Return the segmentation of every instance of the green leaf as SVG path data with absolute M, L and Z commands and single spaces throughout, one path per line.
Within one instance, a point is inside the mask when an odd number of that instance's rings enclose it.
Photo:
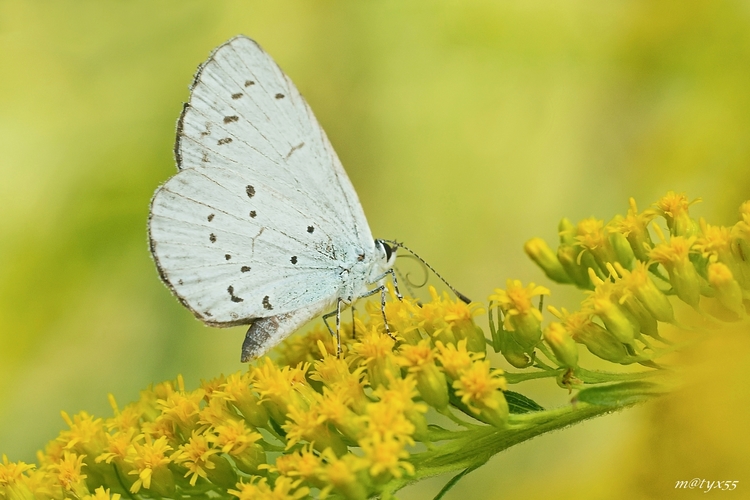
M 515 414 L 519 414 L 540 411 L 544 411 L 543 407 L 534 401 L 522 394 L 512 391 L 504 391 L 503 393 L 508 404 L 510 413 Z
M 446 484 L 434 498 L 434 500 L 439 500 L 451 489 L 465 476 L 469 473 L 476 469 L 478 467 L 468 467 L 458 474 L 449 480 Z
M 580 391 L 574 400 L 600 406 L 620 407 L 627 406 L 651 399 L 655 396 L 666 393 L 667 389 L 659 384 L 643 381 L 630 381 L 610 385 L 588 388 Z

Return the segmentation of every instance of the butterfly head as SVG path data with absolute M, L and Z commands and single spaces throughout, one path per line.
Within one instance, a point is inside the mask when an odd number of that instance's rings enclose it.
M 376 239 L 375 242 L 376 251 L 377 251 L 380 257 L 381 264 L 384 270 L 390 269 L 394 266 L 397 255 L 397 248 L 391 245 L 385 241 L 381 239 Z

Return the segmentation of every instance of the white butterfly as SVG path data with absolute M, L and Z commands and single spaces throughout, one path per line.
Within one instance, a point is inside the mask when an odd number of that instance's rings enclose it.
M 197 71 L 188 101 L 178 121 L 175 154 L 179 172 L 157 190 L 152 200 L 149 222 L 150 247 L 161 277 L 178 299 L 206 324 L 225 327 L 251 323 L 242 348 L 242 362 L 259 356 L 310 320 L 334 307 L 338 328 L 341 306 L 379 291 L 385 301 L 384 277 L 392 277 L 396 243 L 373 239 L 359 199 L 327 137 L 293 83 L 255 41 L 239 35 L 218 47 Z

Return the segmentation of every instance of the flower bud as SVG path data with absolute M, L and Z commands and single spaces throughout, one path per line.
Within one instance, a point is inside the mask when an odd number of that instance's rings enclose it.
M 678 194 L 670 191 L 655 204 L 657 212 L 665 218 L 670 232 L 674 236 L 681 236 L 690 237 L 698 234 L 698 225 L 689 215 L 688 208 L 692 204 L 701 200 L 697 199 L 692 202 L 688 202 L 687 197 L 684 193 Z
M 227 459 L 220 455 L 213 454 L 207 460 L 207 466 L 205 470 L 207 479 L 214 484 L 226 488 L 232 488 L 238 481 L 236 472 Z
M 746 313 L 745 307 L 743 303 L 743 296 L 741 288 L 738 283 L 734 280 L 731 272 L 727 266 L 722 263 L 717 262 L 709 265 L 708 270 L 708 280 L 711 286 L 716 292 L 716 297 L 724 307 L 735 313 L 740 317 L 744 317 Z
M 615 363 L 628 364 L 635 361 L 628 353 L 626 347 L 620 342 L 609 332 L 600 326 L 592 322 L 588 322 L 588 324 L 576 330 L 572 335 L 575 341 L 584 344 L 593 355 Z
M 637 259 L 641 261 L 648 261 L 647 249 L 654 247 L 648 230 L 648 225 L 657 215 L 655 211 L 651 209 L 647 209 L 639 214 L 635 200 L 631 197 L 629 201 L 630 207 L 628 210 L 627 216 L 614 219 L 610 224 L 611 228 L 626 238 L 632 252 Z M 613 242 L 618 254 L 618 258 L 622 258 L 620 244 L 619 242 Z M 626 265 L 626 261 L 620 260 L 621 264 L 628 269 L 632 269 L 632 265 Z
M 556 255 L 543 239 L 539 238 L 533 238 L 524 244 L 524 249 L 527 255 L 544 271 L 548 278 L 558 283 L 566 284 L 572 282 L 571 278 L 565 270 Z
M 568 275 L 578 288 L 587 289 L 593 288 L 588 276 L 587 268 L 579 263 L 578 258 L 581 251 L 580 247 L 565 244 L 561 244 L 558 248 L 557 253 L 558 260 Z M 587 260 L 593 260 L 589 254 Z M 589 265 L 591 262 L 587 262 Z
M 649 254 L 652 260 L 663 265 L 670 277 L 670 282 L 677 296 L 692 307 L 697 308 L 700 298 L 701 280 L 690 258 L 691 245 L 695 242 L 695 237 L 687 238 L 679 236 L 673 236 L 668 243 L 662 243 L 653 248 Z
M 543 334 L 545 340 L 552 350 L 558 360 L 566 366 L 573 368 L 577 366 L 578 356 L 578 350 L 575 342 L 567 330 L 558 322 L 553 322 L 548 325 Z
M 614 266 L 620 276 L 622 276 L 623 282 L 627 289 L 631 291 L 652 316 L 659 321 L 671 323 L 675 321 L 672 305 L 662 291 L 658 289 L 649 276 L 646 264 L 642 262 L 637 262 L 632 272 L 628 272 L 618 264 Z
M 609 238 L 618 262 L 624 267 L 628 269 L 632 269 L 635 258 L 634 252 L 627 238 L 621 234 L 616 232 L 611 232 Z
M 238 469 L 247 474 L 258 474 L 258 466 L 262 464 L 266 463 L 266 455 L 262 445 L 255 443 L 249 445 L 240 453 L 232 457 L 234 460 Z
M 608 228 L 604 227 L 603 221 L 593 218 L 581 220 L 576 227 L 576 240 L 582 249 L 587 250 L 581 257 L 587 254 L 591 255 L 598 266 L 598 269 L 606 269 L 607 263 L 613 263 L 617 261 L 617 256 L 610 241 Z M 580 262 L 588 267 L 592 266 L 580 260 Z

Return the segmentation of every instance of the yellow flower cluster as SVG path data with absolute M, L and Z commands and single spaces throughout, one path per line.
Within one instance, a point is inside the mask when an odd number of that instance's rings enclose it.
M 690 203 L 685 195 L 669 192 L 649 209 L 639 212 L 633 198 L 626 217 L 619 216 L 606 224 L 602 220 L 586 219 L 574 226 L 565 218 L 560 224 L 560 243 L 556 253 L 540 238 L 531 239 L 525 246 L 526 253 L 544 270 L 548 277 L 560 283 L 573 283 L 589 292 L 579 311 L 571 313 L 549 308 L 560 321 L 549 325 L 542 332 L 540 312 L 529 305 L 533 296 L 549 293 L 544 288 L 531 286 L 525 290 L 518 282 L 509 281 L 507 291 L 499 290 L 491 298 L 505 317 L 503 324 L 493 335 L 496 344 L 510 363 L 520 368 L 531 365 L 535 348 L 545 348 L 539 341 L 542 336 L 549 350 L 545 353 L 560 367 L 575 368 L 579 359 L 575 343 L 584 344 L 594 355 L 611 362 L 623 364 L 638 362 L 646 364 L 659 354 L 659 347 L 652 344 L 652 340 L 668 345 L 659 333 L 658 323 L 676 323 L 674 308 L 668 297 L 674 296 L 700 312 L 724 321 L 738 321 L 746 319 L 750 310 L 750 201 L 740 207 L 740 220 L 731 227 L 711 226 L 703 220 L 696 221 L 689 216 Z M 656 221 L 662 217 L 668 231 L 666 238 Z M 652 233 L 658 238 L 655 244 Z
M 105 420 L 82 413 L 71 418 L 63 415 L 69 427 L 40 454 L 38 466 L 9 462 L 4 456 L 0 471 L 0 499 L 116 498 L 120 496 L 163 497 L 205 496 L 211 491 L 240 498 L 302 498 L 307 496 L 365 498 L 378 494 L 392 481 L 415 474 L 410 458 L 418 441 L 432 446 L 433 437 L 425 415 L 430 407 L 458 422 L 458 415 L 472 416 L 475 425 L 504 427 L 508 414 L 503 373 L 484 360 L 486 342 L 482 330 L 472 321 L 478 306 L 455 301 L 430 289 L 432 301 L 422 304 L 408 298 L 387 303 L 389 323 L 399 342 L 384 334 L 382 317 L 376 303 L 367 322 L 357 320 L 343 332 L 343 355 L 337 358 L 332 337 L 321 328 L 286 341 L 277 352 L 277 359 L 263 358 L 247 371 L 205 382 L 198 390 L 186 391 L 182 379 L 156 385 L 142 392 L 140 400 L 120 410 L 112 397 L 113 417 Z

